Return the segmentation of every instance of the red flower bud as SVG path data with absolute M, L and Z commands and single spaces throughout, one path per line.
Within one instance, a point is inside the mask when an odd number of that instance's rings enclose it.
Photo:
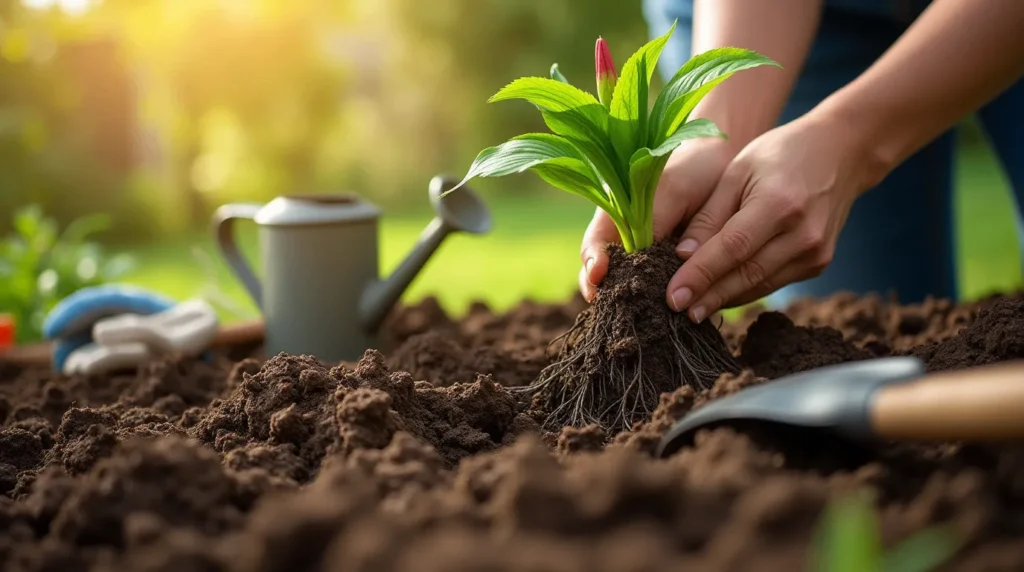
M 599 37 L 595 46 L 595 63 L 598 97 L 600 102 L 608 108 L 611 102 L 615 84 L 617 80 L 617 76 L 615 66 L 607 43 L 603 38 Z

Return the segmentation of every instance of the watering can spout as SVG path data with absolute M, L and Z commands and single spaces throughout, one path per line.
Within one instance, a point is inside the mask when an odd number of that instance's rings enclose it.
M 443 193 L 458 184 L 458 179 L 439 175 L 430 180 L 429 191 L 430 201 L 436 215 L 425 228 L 413 249 L 388 278 L 373 283 L 364 293 L 360 302 L 360 312 L 363 328 L 368 332 L 376 332 L 392 308 L 435 251 L 450 233 L 460 231 L 475 234 L 486 234 L 491 228 L 492 222 L 490 212 L 478 195 L 465 185 L 456 191 L 442 197 Z

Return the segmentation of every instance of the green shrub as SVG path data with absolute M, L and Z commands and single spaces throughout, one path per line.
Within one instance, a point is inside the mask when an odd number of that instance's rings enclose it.
M 110 221 L 107 215 L 92 215 L 75 219 L 62 232 L 58 232 L 58 225 L 52 218 L 45 216 L 38 205 L 31 205 L 16 211 L 13 220 L 13 231 L 0 242 L 0 312 L 12 315 L 16 324 L 16 343 L 25 343 L 39 340 L 42 336 L 42 325 L 46 315 L 60 300 L 80 289 L 113 281 L 124 275 L 132 267 L 132 260 L 124 255 L 110 257 L 105 254 L 99 244 L 89 240 L 91 236 L 109 228 Z

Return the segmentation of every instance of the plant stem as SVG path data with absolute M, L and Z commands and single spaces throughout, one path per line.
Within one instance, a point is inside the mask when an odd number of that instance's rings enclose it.
M 614 216 L 610 210 L 607 211 L 617 228 L 624 247 L 627 253 L 631 253 L 635 251 L 635 247 L 631 227 L 626 221 L 615 215 Z

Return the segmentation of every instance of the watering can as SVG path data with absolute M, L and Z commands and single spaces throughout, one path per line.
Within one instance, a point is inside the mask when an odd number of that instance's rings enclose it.
M 354 194 L 281 195 L 265 205 L 243 203 L 223 205 L 215 213 L 213 223 L 216 241 L 226 261 L 261 310 L 265 324 L 265 346 L 268 357 L 283 352 L 295 355 L 310 354 L 325 362 L 360 360 L 365 350 L 376 347 L 379 328 L 392 307 L 446 237 L 455 230 L 482 235 L 491 229 L 491 214 L 481 199 L 466 186 L 442 197 L 443 193 L 457 184 L 459 180 L 438 175 L 429 182 L 429 198 L 436 215 L 425 228 L 414 248 L 387 279 L 380 279 L 378 267 L 378 207 Z M 258 227 L 263 278 L 261 283 L 240 252 L 233 232 L 236 220 L 252 220 Z

